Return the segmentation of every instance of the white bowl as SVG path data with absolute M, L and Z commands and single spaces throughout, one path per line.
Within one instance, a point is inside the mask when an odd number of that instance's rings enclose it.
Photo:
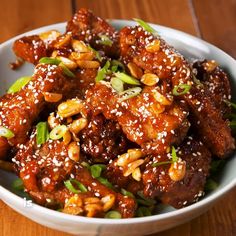
M 144 235 L 165 230 L 190 220 L 208 210 L 212 205 L 217 200 L 224 196 L 229 190 L 236 186 L 236 155 L 234 155 L 227 163 L 221 174 L 219 186 L 216 190 L 210 193 L 197 203 L 182 209 L 176 210 L 170 207 L 165 208 L 157 215 L 139 218 L 113 220 L 109 219 L 88 218 L 79 216 L 75 216 L 69 215 L 48 209 L 35 204 L 26 206 L 25 200 L 11 192 L 11 184 L 16 176 L 13 174 L 0 170 L 0 198 L 8 205 L 21 214 L 42 225 L 58 230 L 73 234 L 86 235 L 130 235 Z M 216 60 L 230 75 L 232 80 L 232 86 L 235 87 L 236 81 L 236 62 L 233 58 L 214 46 L 202 40 L 182 32 L 169 28 L 151 24 L 161 35 L 165 40 L 179 50 L 187 58 L 203 59 L 204 58 Z M 12 83 L 16 79 L 21 76 L 31 75 L 33 71 L 33 67 L 27 63 L 18 71 L 13 71 L 8 67 L 9 62 L 14 61 L 15 57 L 11 49 L 14 40 L 22 36 L 21 35 L 0 45 L 0 60 L 1 82 L 1 88 L 0 93 L 3 94 Z M 22 35 L 28 35 L 37 34 L 52 29 L 56 29 L 62 32 L 65 30 L 65 23 L 61 23 L 40 28 Z M 109 22 L 118 29 L 127 25 L 135 25 L 133 21 L 117 20 L 112 20 Z

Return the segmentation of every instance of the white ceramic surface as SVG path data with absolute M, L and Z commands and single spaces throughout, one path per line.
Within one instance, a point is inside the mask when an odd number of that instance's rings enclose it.
M 229 190 L 236 186 L 236 154 L 228 162 L 222 172 L 218 189 L 210 193 L 197 203 L 182 209 L 178 210 L 168 207 L 161 211 L 160 214 L 148 217 L 116 220 L 89 218 L 69 215 L 48 209 L 35 204 L 26 207 L 25 200 L 11 192 L 11 183 L 15 177 L 13 174 L 0 170 L 0 198 L 11 207 L 23 215 L 38 223 L 55 229 L 74 234 L 81 235 L 124 235 L 135 236 L 149 234 L 167 229 L 183 223 L 190 220 L 206 211 L 214 202 L 222 197 Z M 151 24 L 168 43 L 172 44 L 176 48 L 186 57 L 190 59 L 199 58 L 215 59 L 231 76 L 233 89 L 235 88 L 236 80 L 236 61 L 231 57 L 219 49 L 197 38 L 182 32 L 173 29 Z M 14 61 L 15 57 L 11 49 L 12 44 L 15 39 L 23 36 L 21 35 L 0 45 L 0 80 L 1 82 L 0 93 L 3 94 L 12 82 L 19 77 L 32 74 L 33 68 L 30 64 L 26 64 L 18 71 L 11 71 L 8 65 L 10 61 Z M 52 29 L 56 29 L 63 32 L 65 28 L 65 23 L 43 27 L 29 32 L 24 35 L 37 34 Z M 135 23 L 131 21 L 117 20 L 110 21 L 117 29 L 127 25 L 134 25 Z

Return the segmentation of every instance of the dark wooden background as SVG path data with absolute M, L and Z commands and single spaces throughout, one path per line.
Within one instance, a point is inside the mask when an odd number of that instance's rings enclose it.
M 46 25 L 66 21 L 70 18 L 75 11 L 81 7 L 86 7 L 92 9 L 95 14 L 105 18 L 126 19 L 137 18 L 141 18 L 147 21 L 178 29 L 201 38 L 215 45 L 225 51 L 236 59 L 236 0 L 76 0 L 42 0 L 38 1 L 34 0 L 0 0 L 0 43 L 12 37 L 32 29 Z M 185 224 L 161 233 L 155 234 L 155 236 L 236 236 L 236 188 L 229 193 L 209 211 L 203 215 Z M 52 230 L 37 224 L 22 216 L 17 213 L 0 201 L 0 235 L 5 236 L 19 236 L 17 235 L 32 236 L 46 235 L 49 236 L 61 236 L 66 234 Z

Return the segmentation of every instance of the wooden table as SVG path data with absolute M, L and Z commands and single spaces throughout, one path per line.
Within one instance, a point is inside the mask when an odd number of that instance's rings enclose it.
M 1 0 L 0 5 L 1 10 L 0 19 L 0 43 L 10 38 L 19 34 L 38 27 L 68 20 L 76 10 L 83 6 L 92 9 L 98 15 L 105 18 L 128 19 L 136 17 L 151 22 L 178 29 L 204 39 L 214 44 L 236 58 L 236 0 L 76 0 L 42 0 L 38 1 L 30 0 Z M 174 236 L 178 235 L 185 236 L 236 236 L 236 188 L 229 193 L 209 211 L 203 215 L 185 224 L 161 233 L 155 234 L 155 236 Z M 16 236 L 20 235 L 29 236 L 40 235 L 55 236 L 68 235 L 63 233 L 43 227 L 20 215 L 0 201 L 0 235 L 5 236 Z

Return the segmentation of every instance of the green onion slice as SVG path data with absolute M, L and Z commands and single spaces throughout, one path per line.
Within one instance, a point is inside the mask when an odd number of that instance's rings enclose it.
M 96 58 L 101 62 L 102 60 L 102 58 L 99 52 L 93 48 L 89 45 L 88 44 L 88 48 L 93 52 L 94 52 Z
M 204 190 L 207 192 L 212 191 L 216 189 L 217 189 L 218 185 L 219 184 L 212 179 L 208 179 L 206 182 Z
M 121 193 L 125 196 L 132 197 L 130 198 L 135 198 L 135 195 L 134 197 L 133 193 L 130 192 L 122 188 L 121 189 Z
M 152 166 L 153 167 L 157 167 L 163 165 L 170 164 L 174 163 L 171 161 L 164 161 L 162 162 L 153 163 Z
M 156 204 L 156 201 L 152 199 L 146 198 L 143 193 L 142 191 L 138 191 L 137 194 L 141 199 L 137 199 L 137 202 L 140 204 L 148 206 L 151 206 Z
M 147 23 L 144 21 L 140 19 L 134 18 L 133 18 L 142 28 L 148 32 L 153 34 L 154 36 L 158 36 L 158 32 L 152 27 Z
M 98 40 L 99 43 L 103 45 L 112 46 L 113 42 L 107 35 L 100 34 L 98 35 L 101 40 Z
M 137 217 L 151 216 L 152 214 L 149 208 L 142 206 L 138 208 L 136 214 Z
M 116 71 L 115 76 L 124 82 L 128 84 L 135 85 L 140 85 L 140 84 L 139 80 L 136 79 L 122 72 L 117 72 Z
M 183 95 L 188 93 L 191 88 L 191 85 L 185 84 L 179 84 L 179 85 L 174 87 L 172 93 L 173 91 L 173 95 L 178 96 Z
M 67 131 L 68 127 L 67 129 L 66 125 L 59 125 L 57 126 L 51 130 L 50 134 L 49 135 L 50 139 L 55 140 L 61 139 Z
M 122 217 L 120 212 L 116 211 L 109 211 L 105 214 L 105 218 L 114 219 L 121 219 Z
M 59 65 L 61 62 L 62 61 L 56 58 L 46 57 L 44 57 L 40 59 L 39 62 L 40 63 L 46 64 Z
M 97 178 L 101 176 L 102 171 L 106 169 L 106 165 L 100 164 L 95 164 L 91 166 L 90 169 L 91 173 L 94 178 Z
M 37 145 L 40 145 L 44 143 L 48 140 L 49 134 L 48 129 L 47 122 L 39 122 L 36 126 L 36 132 L 37 130 L 36 139 Z
M 27 76 L 23 77 L 22 77 L 15 81 L 8 90 L 7 93 L 15 93 L 21 90 L 24 86 L 28 84 L 31 79 L 31 77 Z
M 106 73 L 107 73 L 110 66 L 110 61 L 106 61 L 105 65 L 99 70 L 95 79 L 96 82 L 98 82 L 104 79 L 105 79 L 106 75 Z
M 236 128 L 236 120 L 234 120 L 230 122 L 230 126 L 234 128 L 235 126 Z
M 84 161 L 81 163 L 81 165 L 89 170 L 90 170 L 91 166 L 89 165 L 90 164 Z
M 112 78 L 110 82 L 113 89 L 114 89 L 119 93 L 124 91 L 124 85 L 123 81 L 116 77 Z
M 114 59 L 114 60 L 111 61 L 112 69 L 111 68 L 112 72 L 117 72 L 118 70 L 122 72 L 125 71 L 125 66 L 119 61 Z
M 176 153 L 176 150 L 174 146 L 172 146 L 172 154 L 171 152 L 172 157 L 172 161 L 173 163 L 178 161 L 178 157 Z
M 104 185 L 109 188 L 113 189 L 114 188 L 112 184 L 106 179 L 102 177 L 97 177 L 97 180 Z
M 231 106 L 235 109 L 236 109 L 236 103 L 231 102 L 227 100 L 223 100 L 225 103 Z
M 120 93 L 119 92 L 120 97 L 119 101 L 121 102 L 128 99 L 136 96 L 141 93 L 142 89 L 139 87 L 133 87 L 135 88 L 131 88 L 124 91 Z
M 64 181 L 64 183 L 67 189 L 71 191 L 73 193 L 82 193 L 80 192 L 84 193 L 87 192 L 87 188 L 80 182 L 75 179 L 70 179 L 66 181 Z M 75 185 L 80 189 L 77 189 L 73 186 Z
M 75 74 L 69 70 L 66 66 L 66 65 L 61 62 L 59 65 L 63 70 L 63 72 L 66 76 L 74 78 L 75 76 Z
M 24 190 L 24 187 L 22 179 L 18 178 L 14 180 L 12 184 L 12 188 L 15 190 L 22 191 Z
M 8 139 L 13 138 L 15 135 L 11 130 L 5 127 L 1 126 L 0 127 L 0 137 L 4 137 Z

